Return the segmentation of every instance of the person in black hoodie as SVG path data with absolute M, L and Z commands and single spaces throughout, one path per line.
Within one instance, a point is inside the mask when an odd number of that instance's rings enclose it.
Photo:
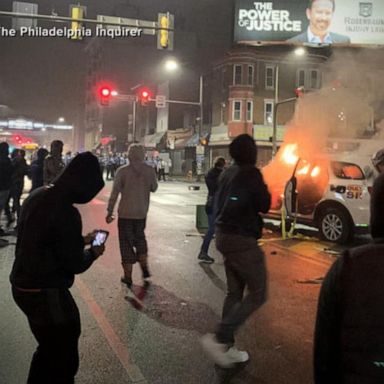
M 266 291 L 267 277 L 264 254 L 257 243 L 262 234 L 262 220 L 259 212 L 265 213 L 269 211 L 271 198 L 260 171 L 255 167 L 257 156 L 257 148 L 253 138 L 245 133 L 235 138 L 228 149 L 235 163 L 220 175 L 218 190 L 215 197 L 216 223 L 216 247 L 223 254 L 227 283 L 227 294 L 223 307 L 222 320 L 219 324 L 215 335 L 207 334 L 202 339 L 202 346 L 214 362 L 224 368 L 231 367 L 236 363 L 248 361 L 249 357 L 247 351 L 238 351 L 234 345 L 234 334 L 244 321 L 266 301 Z M 249 292 L 244 296 L 246 287 Z
M 205 209 L 208 219 L 208 229 L 205 235 L 198 258 L 200 262 L 209 264 L 214 262 L 214 259 L 208 255 L 208 249 L 214 234 L 215 228 L 214 203 L 214 199 L 218 184 L 218 179 L 224 168 L 226 163 L 225 159 L 222 157 L 217 157 L 214 161 L 214 166 L 210 169 L 205 178 L 205 180 L 208 190 L 207 203 L 206 201 Z
M 384 292 L 383 288 L 384 274 L 384 176 L 382 172 L 375 181 L 372 190 L 370 212 L 371 210 L 370 227 L 373 242 L 344 251 L 331 267 L 324 279 L 319 296 L 315 331 L 314 350 L 314 376 L 316 384 L 384 384 Z
M 1 215 L 7 203 L 11 186 L 12 175 L 13 171 L 13 167 L 10 159 L 9 158 L 9 145 L 5 142 L 1 142 L 0 145 L 0 218 L 1 220 Z M 0 227 L 0 235 L 4 234 L 4 230 Z
M 20 200 L 23 192 L 24 186 L 24 178 L 29 172 L 29 168 L 25 159 L 25 150 L 21 149 L 13 149 L 11 156 L 11 160 L 13 168 L 13 172 L 11 180 L 11 186 L 9 195 L 5 209 L 5 213 L 8 220 L 7 227 L 9 227 L 15 219 L 15 214 L 18 220 L 20 213 Z M 12 198 L 12 207 L 11 209 L 10 202 Z
M 47 149 L 43 148 L 39 148 L 37 152 L 37 159 L 32 162 L 30 169 L 30 173 L 32 184 L 32 186 L 30 192 L 44 184 L 43 181 L 44 160 L 48 155 L 49 153 Z
M 74 275 L 86 271 L 104 251 L 104 246 L 91 246 L 85 250 L 86 245 L 91 244 L 94 237 L 90 234 L 83 238 L 81 216 L 73 204 L 84 204 L 89 202 L 104 186 L 97 158 L 87 151 L 76 156 L 67 167 L 50 185 L 39 188 L 32 192 L 23 203 L 18 224 L 18 235 L 15 253 L 15 259 L 10 277 L 14 300 L 27 317 L 32 332 L 38 343 L 29 371 L 28 384 L 73 384 L 79 363 L 78 348 L 78 341 L 81 331 L 79 312 L 69 290 L 74 281 Z

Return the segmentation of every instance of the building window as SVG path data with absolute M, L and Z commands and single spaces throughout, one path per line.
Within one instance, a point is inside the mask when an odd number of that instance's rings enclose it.
M 273 123 L 273 114 L 274 102 L 271 100 L 265 100 L 264 103 L 264 124 L 267 125 L 272 125 Z
M 297 72 L 297 77 L 296 86 L 299 87 L 305 87 L 306 83 L 305 79 L 306 77 L 306 73 L 304 69 L 299 69 Z
M 235 121 L 241 121 L 241 108 L 242 102 L 237 100 L 234 100 L 233 103 L 232 120 Z
M 321 72 L 317 69 L 298 69 L 297 73 L 296 82 L 296 86 L 299 87 L 303 87 L 306 89 L 319 89 L 321 85 Z
M 265 77 L 265 88 L 268 89 L 274 89 L 275 85 L 275 81 L 274 77 L 275 73 L 275 67 L 270 65 L 268 65 L 266 66 Z
M 247 84 L 253 86 L 254 80 L 254 66 L 252 65 L 248 65 L 247 82 Z
M 320 71 L 318 70 L 310 70 L 309 73 L 309 89 L 319 89 L 321 84 L 320 83 Z
M 233 82 L 234 85 L 242 84 L 242 65 L 234 65 L 234 69 Z
M 247 122 L 253 122 L 253 101 L 247 101 Z

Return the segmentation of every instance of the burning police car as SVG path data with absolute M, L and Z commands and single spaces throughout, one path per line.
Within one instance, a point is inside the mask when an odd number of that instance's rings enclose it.
M 352 239 L 355 233 L 369 233 L 369 213 L 370 194 L 374 178 L 374 171 L 371 161 L 372 155 L 379 149 L 384 147 L 384 142 L 371 140 L 355 140 L 333 143 L 330 148 L 311 154 L 305 158 L 299 157 L 297 143 L 283 144 L 274 160 L 271 168 L 265 167 L 263 173 L 272 196 L 272 203 L 271 210 L 266 216 L 270 218 L 281 219 L 283 208 L 288 221 L 296 220 L 297 222 L 318 228 L 321 238 L 328 241 L 340 243 L 346 243 Z

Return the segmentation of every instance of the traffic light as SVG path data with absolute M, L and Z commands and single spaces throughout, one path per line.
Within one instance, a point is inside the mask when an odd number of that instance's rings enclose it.
M 158 27 L 160 28 L 158 31 L 158 37 L 157 48 L 163 50 L 173 50 L 173 31 L 170 30 L 174 28 L 174 16 L 168 13 L 158 13 Z
M 142 106 L 146 106 L 151 100 L 151 91 L 145 88 L 141 89 L 140 88 L 138 95 L 138 99 L 139 99 Z
M 206 137 L 201 137 L 200 140 L 200 145 L 204 146 L 208 145 L 208 138 Z
M 82 40 L 83 36 L 82 35 L 83 24 L 82 20 L 84 17 L 86 13 L 86 7 L 78 5 L 71 5 L 70 8 L 70 17 L 72 18 L 71 25 L 71 37 L 69 37 L 73 40 Z
M 99 90 L 99 94 L 100 104 L 103 106 L 108 106 L 110 101 L 111 95 L 112 92 L 110 87 L 106 86 L 102 86 Z
M 299 86 L 301 87 L 297 87 L 295 90 L 296 99 L 297 98 L 301 97 L 305 94 L 305 90 L 304 86 Z

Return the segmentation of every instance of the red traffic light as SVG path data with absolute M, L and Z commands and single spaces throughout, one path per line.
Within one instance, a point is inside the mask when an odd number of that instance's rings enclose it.
M 145 88 L 141 88 L 138 92 L 138 97 L 140 101 L 143 106 L 147 105 L 147 103 L 151 101 L 150 98 L 151 100 L 152 93 L 149 89 Z
M 100 91 L 101 95 L 101 96 L 106 97 L 110 96 L 111 92 L 111 90 L 109 88 L 105 87 L 103 87 L 103 89 L 102 87 Z
M 113 87 L 112 87 L 108 85 L 99 85 L 97 95 L 99 99 L 101 105 L 105 106 L 109 105 L 110 100 L 113 95 L 114 97 L 114 92 Z

